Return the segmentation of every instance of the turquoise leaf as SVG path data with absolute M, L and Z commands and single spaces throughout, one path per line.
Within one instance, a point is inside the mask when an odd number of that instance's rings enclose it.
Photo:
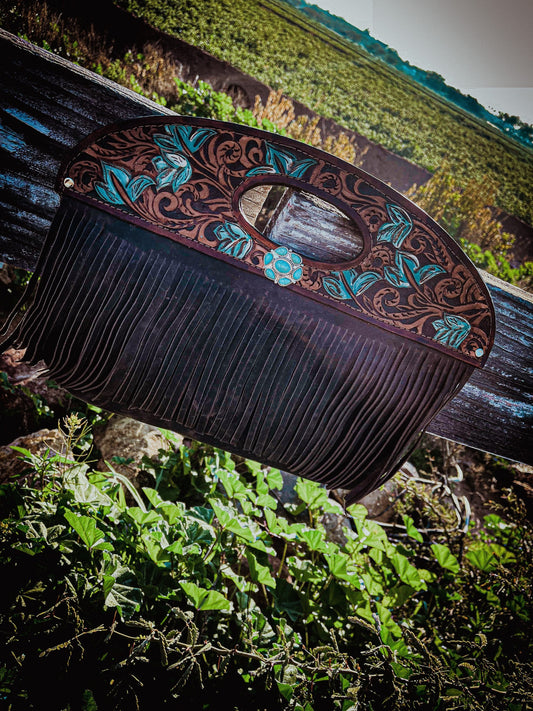
M 290 170 L 288 174 L 293 177 L 297 178 L 301 178 L 307 170 L 310 167 L 315 164 L 316 161 L 309 159 L 303 159 L 293 163 Z
M 176 154 L 168 154 L 166 153 L 152 160 L 155 167 L 160 168 L 156 179 L 157 189 L 163 188 L 170 185 L 172 190 L 176 192 L 180 186 L 186 183 L 190 178 L 192 174 L 192 169 L 189 162 L 181 155 L 182 161 L 178 162 L 176 159 Z
M 193 153 L 197 151 L 206 141 L 210 137 L 216 134 L 216 131 L 213 129 L 182 125 L 171 125 L 166 128 L 171 134 L 178 148 L 182 150 L 184 148 Z
M 165 128 L 168 134 L 154 134 L 154 142 L 164 151 L 170 152 L 185 151 L 192 153 L 196 152 L 205 142 L 208 138 L 216 133 L 215 129 L 201 128 L 196 128 L 192 126 L 167 125 Z
M 412 222 L 408 213 L 398 206 L 391 204 L 387 204 L 386 208 L 390 221 L 383 224 L 378 230 L 377 237 L 377 242 L 391 242 L 395 247 L 399 248 L 412 229 Z
M 264 174 L 275 174 L 276 170 L 271 166 L 259 166 L 248 171 L 246 175 L 248 176 Z
M 421 285 L 440 273 L 446 273 L 443 268 L 435 264 L 431 264 L 420 267 L 418 258 L 414 255 L 400 251 L 395 254 L 395 266 L 386 266 L 384 269 L 384 278 L 391 284 L 399 288 L 407 288 L 411 286 L 411 283 L 407 276 L 409 273 L 416 284 Z
M 253 245 L 253 240 L 238 224 L 228 222 L 219 224 L 215 227 L 214 232 L 219 242 L 217 250 L 239 259 L 243 259 L 249 252 Z
M 144 175 L 140 175 L 130 181 L 126 189 L 128 196 L 132 202 L 135 202 L 140 196 L 149 186 L 154 185 L 154 180 L 148 176 Z
M 278 148 L 276 148 L 267 142 L 265 142 L 266 150 L 266 154 L 265 159 L 267 164 L 271 165 L 277 173 L 288 173 L 292 164 L 296 161 L 296 157 L 291 153 Z
M 317 163 L 312 159 L 298 159 L 292 152 L 278 148 L 265 141 L 266 150 L 265 155 L 265 161 L 266 165 L 256 167 L 247 172 L 247 175 L 255 175 L 272 173 L 277 174 L 283 174 L 298 178 L 302 177 L 309 167 Z
M 102 161 L 103 177 L 103 182 L 99 182 L 95 184 L 95 189 L 98 195 L 106 201 L 114 205 L 124 205 L 125 201 L 120 194 L 116 185 L 117 182 L 121 186 L 131 202 L 135 202 L 149 185 L 154 185 L 153 179 L 145 175 L 140 175 L 132 179 L 130 172 L 126 170 Z
M 123 187 L 125 192 L 128 184 L 131 179 L 131 174 L 126 170 L 102 161 L 103 177 L 103 182 L 96 182 L 95 189 L 98 195 L 107 202 L 116 205 L 122 205 L 126 203 L 118 191 L 114 182 L 113 177 Z
M 432 322 L 432 326 L 437 330 L 432 339 L 442 344 L 454 348 L 458 348 L 470 331 L 470 324 L 462 317 L 444 313 L 443 318 Z
M 375 272 L 369 271 L 358 275 L 356 271 L 352 269 L 353 270 L 345 270 L 343 274 L 352 292 L 353 296 L 357 296 L 365 291 L 373 284 L 381 279 L 380 275 Z
M 334 298 L 340 300 L 346 300 L 351 298 L 351 295 L 343 282 L 339 272 L 332 272 L 332 274 L 337 276 L 324 277 L 322 284 L 327 293 Z
M 435 276 L 440 273 L 445 273 L 444 269 L 438 265 L 433 264 L 429 264 L 417 270 L 414 274 L 416 280 L 418 284 L 422 284 Z

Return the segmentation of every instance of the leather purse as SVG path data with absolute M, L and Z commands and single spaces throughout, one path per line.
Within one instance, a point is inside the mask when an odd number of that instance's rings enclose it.
M 26 360 L 45 361 L 51 377 L 75 396 L 113 412 L 119 412 L 325 484 L 351 490 L 348 500 L 360 498 L 396 472 L 427 424 L 487 358 L 494 339 L 494 311 L 488 291 L 475 268 L 451 238 L 419 208 L 379 180 L 334 157 L 296 141 L 238 125 L 187 117 L 148 117 L 98 130 L 79 145 L 61 170 L 57 185 L 62 197 L 27 297 L 28 306 L 7 344 L 26 349 Z M 344 227 L 321 236 L 320 215 Z

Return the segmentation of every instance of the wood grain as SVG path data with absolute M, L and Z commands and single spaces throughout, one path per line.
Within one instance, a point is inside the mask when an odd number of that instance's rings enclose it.
M 29 270 L 33 269 L 59 200 L 54 188 L 55 176 L 68 150 L 96 128 L 119 120 L 141 116 L 173 114 L 169 110 L 105 79 L 0 30 L 0 231 L 0 250 L 3 261 Z M 533 418 L 533 298 L 528 294 L 483 273 L 495 304 L 497 319 L 497 332 L 495 346 L 484 369 L 475 373 L 465 387 L 433 420 L 428 429 L 431 433 L 511 459 L 533 464 L 533 448 L 530 435 Z M 313 208 L 307 218 L 310 229 L 321 229 L 320 212 Z
M 59 198 L 54 189 L 55 177 L 68 150 L 85 136 L 100 127 L 124 119 L 147 115 L 173 114 L 169 110 L 125 88 L 11 35 L 0 29 L 0 167 L 0 249 L 5 262 L 31 270 L 35 265 L 51 220 L 59 203 Z

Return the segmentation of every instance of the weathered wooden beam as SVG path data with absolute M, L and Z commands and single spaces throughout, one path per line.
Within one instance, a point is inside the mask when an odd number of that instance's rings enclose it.
M 54 189 L 54 182 L 61 163 L 70 148 L 95 129 L 119 120 L 146 115 L 173 114 L 169 110 L 119 85 L 14 36 L 0 29 L 0 187 L 0 252 L 5 262 L 31 270 L 35 265 L 51 220 L 59 203 L 59 198 Z
M 0 194 L 0 251 L 3 261 L 28 269 L 33 268 L 59 200 L 54 190 L 54 181 L 61 162 L 69 149 L 97 127 L 119 120 L 144 115 L 172 114 L 169 110 L 103 78 L 0 30 Z M 531 355 L 533 343 L 533 299 L 531 295 L 484 274 L 494 301 L 497 317 L 497 333 L 495 346 L 484 369 L 475 373 L 462 391 L 429 426 L 429 432 L 511 459 L 533 464 L 533 449 L 530 435 L 533 418 L 533 365 Z
M 533 415 L 533 295 L 492 276 L 485 272 L 481 272 L 494 302 L 496 317 L 496 336 L 494 345 L 488 360 L 483 369 L 475 372 L 461 391 L 437 416 L 427 428 L 430 433 L 513 460 L 533 464 L 533 444 L 532 437 Z

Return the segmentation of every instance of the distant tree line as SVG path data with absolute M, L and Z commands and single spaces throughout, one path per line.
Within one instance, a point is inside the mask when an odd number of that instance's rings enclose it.
M 443 77 L 436 72 L 423 70 L 402 59 L 395 50 L 370 35 L 368 29 L 362 30 L 353 26 L 345 20 L 315 5 L 308 4 L 305 0 L 282 0 L 286 3 L 299 10 L 309 18 L 333 31 L 349 41 L 362 47 L 374 57 L 403 72 L 416 81 L 462 109 L 482 120 L 488 122 L 524 145 L 533 146 L 533 126 L 523 121 L 518 117 L 504 112 L 492 113 L 483 106 L 471 95 L 466 95 L 453 87 L 447 85 Z

